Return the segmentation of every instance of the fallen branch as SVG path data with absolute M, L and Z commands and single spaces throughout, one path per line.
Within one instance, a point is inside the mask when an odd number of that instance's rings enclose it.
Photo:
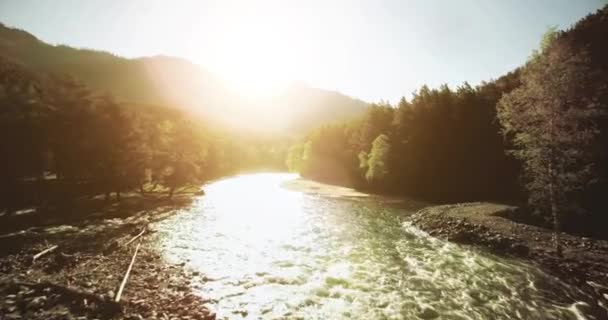
M 33 262 L 37 259 L 45 254 L 53 251 L 58 248 L 58 245 L 54 245 L 44 250 L 33 256 L 32 261 Z
M 116 296 L 115 301 L 117 303 L 119 302 L 123 291 L 126 284 L 128 280 L 128 278 L 133 266 L 138 252 L 141 245 L 141 241 L 140 241 L 137 246 L 133 255 L 132 259 L 123 279 Z
M 60 252 L 60 255 L 66 258 L 71 258 L 75 256 L 75 254 L 69 254 L 62 252 Z
M 144 227 L 140 233 L 135 236 L 123 245 L 123 246 L 127 246 L 128 245 L 143 235 L 147 228 L 147 226 L 144 226 Z

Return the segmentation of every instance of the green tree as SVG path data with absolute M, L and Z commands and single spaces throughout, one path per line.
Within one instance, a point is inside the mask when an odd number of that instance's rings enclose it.
M 32 182 L 36 179 L 40 182 L 48 165 L 48 155 L 46 125 L 49 110 L 43 100 L 44 96 L 38 77 L 25 71 L 20 67 L 0 58 L 0 153 L 2 157 L 0 168 L 0 209 L 8 209 L 9 213 L 14 211 L 22 203 L 33 196 L 20 189 L 26 180 Z
M 390 129 L 393 118 L 394 109 L 387 103 L 372 104 L 367 113 L 364 116 L 363 121 L 360 127 L 359 132 L 360 141 L 359 142 L 361 150 L 369 150 L 374 139 L 380 134 L 387 133 Z
M 296 144 L 291 147 L 288 152 L 286 162 L 287 169 L 291 172 L 296 172 L 300 173 L 303 167 L 303 163 L 304 145 L 302 144 Z
M 512 139 L 515 149 L 512 153 L 523 162 L 530 203 L 543 212 L 547 212 L 552 219 L 554 228 L 554 241 L 556 253 L 561 256 L 562 252 L 559 234 L 562 228 L 562 218 L 572 206 L 577 193 L 593 182 L 595 174 L 594 165 L 594 151 L 598 132 L 597 121 L 602 112 L 598 99 L 597 92 L 590 92 L 585 88 L 598 75 L 590 66 L 590 58 L 585 50 L 575 48 L 566 41 L 562 41 L 550 32 L 545 38 L 542 50 L 533 56 L 524 69 L 521 77 L 522 85 L 501 99 L 498 108 L 498 118 L 506 135 Z
M 365 177 L 367 181 L 373 184 L 378 184 L 384 181 L 387 177 L 389 173 L 388 163 L 390 148 L 389 138 L 385 135 L 381 134 L 373 141 L 371 150 L 368 158 L 367 165 L 367 170 Z
M 163 170 L 163 184 L 169 188 L 168 194 L 169 198 L 172 198 L 177 188 L 188 186 L 202 182 L 201 167 L 206 155 L 202 142 L 199 137 L 192 123 L 186 121 L 182 121 L 172 129 L 170 138 L 171 142 L 166 165 Z
M 142 147 L 143 141 L 138 130 L 136 130 L 134 117 L 126 112 L 125 108 L 116 102 L 113 97 L 106 95 L 96 101 L 95 127 L 90 132 L 90 139 L 95 142 L 96 161 L 98 166 L 93 174 L 102 185 L 107 195 L 111 190 L 115 192 L 117 198 L 120 199 L 120 193 L 141 185 L 144 173 L 145 156 Z

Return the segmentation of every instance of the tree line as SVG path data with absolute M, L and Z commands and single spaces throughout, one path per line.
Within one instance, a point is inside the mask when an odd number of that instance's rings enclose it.
M 302 141 L 290 148 L 286 163 L 290 170 L 299 172 L 305 177 L 352 186 L 377 192 L 406 194 L 437 201 L 504 200 L 518 202 L 527 200 L 529 212 L 541 216 L 558 231 L 565 230 L 578 231 L 603 236 L 608 220 L 603 213 L 607 207 L 603 199 L 608 182 L 608 125 L 607 121 L 608 97 L 608 5 L 594 14 L 587 16 L 568 31 L 550 30 L 543 39 L 540 49 L 532 53 L 525 65 L 502 77 L 473 87 L 466 83 L 453 90 L 445 85 L 438 88 L 421 87 L 410 100 L 404 98 L 395 106 L 384 103 L 373 105 L 362 118 L 353 121 L 322 126 L 311 133 Z M 556 233 L 556 251 L 560 253 L 559 240 Z
M 119 199 L 122 193 L 135 190 L 142 192 L 166 192 L 169 198 L 180 188 L 249 168 L 263 166 L 281 169 L 283 165 L 285 147 L 271 139 L 254 139 L 223 131 L 206 124 L 204 119 L 198 119 L 172 108 L 119 102 L 111 95 L 94 92 L 73 77 L 61 75 L 42 75 L 4 59 L 0 59 L 0 152 L 2 159 L 0 170 L 0 211 L 12 212 L 22 207 L 34 205 L 51 205 L 82 197 L 104 195 L 108 200 L 112 194 Z
M 518 74 L 514 73 L 475 88 L 466 83 L 454 90 L 445 85 L 435 89 L 424 86 L 415 93 L 410 101 L 403 97 L 395 107 L 386 103 L 373 104 L 363 117 L 347 123 L 339 123 L 322 126 L 309 135 L 303 142 L 290 148 L 286 165 L 292 170 L 300 172 L 303 176 L 334 183 L 344 184 L 373 191 L 412 195 L 436 201 L 457 201 L 517 196 L 517 181 L 513 177 L 519 165 L 504 153 L 504 144 L 498 123 L 492 120 L 497 116 L 495 106 L 503 93 L 508 92 L 518 85 Z

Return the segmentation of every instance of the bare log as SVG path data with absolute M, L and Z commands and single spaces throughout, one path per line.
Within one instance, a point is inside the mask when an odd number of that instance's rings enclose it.
M 33 256 L 32 261 L 33 262 L 37 259 L 45 254 L 53 251 L 58 248 L 58 245 L 54 245 L 44 250 Z
M 128 268 L 125 274 L 116 296 L 115 301 L 117 303 L 119 302 L 123 291 L 126 284 L 128 280 L 128 278 L 133 266 L 138 252 L 141 245 L 141 241 L 140 241 L 137 246 L 133 255 L 132 259 Z
M 144 234 L 147 228 L 147 226 L 144 226 L 144 227 L 140 233 L 135 236 L 123 245 L 123 246 L 127 246 L 128 245 L 140 237 Z

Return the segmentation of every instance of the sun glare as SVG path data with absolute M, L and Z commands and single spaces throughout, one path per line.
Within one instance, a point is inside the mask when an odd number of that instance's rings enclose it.
M 285 88 L 288 83 L 293 80 L 295 71 L 306 68 L 302 58 L 304 53 L 298 49 L 297 37 L 290 23 L 281 13 L 277 12 L 277 6 L 270 3 L 264 6 L 253 6 L 240 2 L 238 6 L 218 6 L 210 17 L 213 22 L 199 26 L 203 28 L 213 24 L 214 31 L 205 39 L 200 48 L 192 48 L 205 56 L 205 65 L 221 77 L 238 92 L 248 96 L 266 96 L 275 94 Z

